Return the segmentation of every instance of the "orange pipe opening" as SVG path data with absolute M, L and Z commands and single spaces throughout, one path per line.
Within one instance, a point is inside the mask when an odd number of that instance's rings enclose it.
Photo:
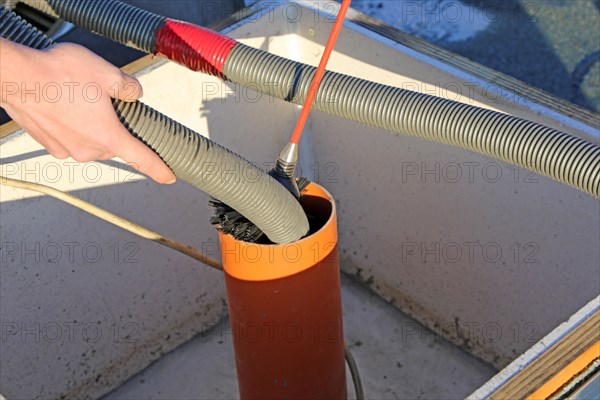
M 339 264 L 337 240 L 337 228 L 335 204 L 330 194 L 317 184 L 311 183 L 300 200 L 308 215 L 315 216 L 316 232 L 297 242 L 284 245 L 260 245 L 238 241 L 229 235 L 220 233 L 221 250 L 224 268 L 240 395 L 241 399 L 343 399 L 347 398 L 346 385 Z

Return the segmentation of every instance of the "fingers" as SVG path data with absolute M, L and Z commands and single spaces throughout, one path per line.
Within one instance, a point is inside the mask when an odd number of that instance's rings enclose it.
M 139 99 L 143 96 L 143 89 L 141 85 L 137 79 L 121 71 L 120 72 L 121 79 L 120 84 L 120 89 L 118 93 L 116 98 L 128 102 L 132 102 Z
M 139 99 L 144 91 L 137 79 L 123 72 L 92 52 L 79 46 L 65 44 L 56 46 L 36 54 L 39 59 L 31 65 L 43 65 L 44 68 L 35 69 L 29 74 L 44 82 L 74 82 L 82 87 L 91 82 L 101 91 L 99 98 L 92 102 L 75 89 L 68 102 L 63 95 L 63 100 L 55 103 L 43 102 L 31 102 L 17 110 L 17 114 L 29 117 L 36 138 L 50 153 L 59 158 L 71 157 L 80 162 L 118 157 L 129 163 L 136 169 L 159 183 L 174 183 L 176 178 L 173 172 L 160 158 L 155 152 L 131 135 L 119 121 L 112 104 L 111 97 L 129 102 Z
M 104 88 L 104 92 L 108 94 L 112 98 L 119 99 L 126 102 L 132 102 L 137 100 L 143 96 L 143 88 L 137 79 L 123 72 L 117 68 L 107 63 L 106 67 L 108 71 L 100 76 L 100 85 Z
M 78 66 L 87 71 L 89 77 L 94 76 L 92 81 L 100 84 L 105 93 L 109 93 L 110 97 L 119 99 L 128 102 L 134 101 L 142 97 L 143 93 L 142 87 L 137 79 L 125 73 L 101 57 L 89 50 L 79 45 L 68 43 L 61 43 L 53 46 L 43 51 L 45 53 L 54 56 L 67 63 Z M 58 68 L 64 68 L 64 64 L 56 66 Z
M 105 88 L 105 92 L 112 98 L 119 99 L 126 102 L 132 102 L 137 100 L 143 96 L 143 88 L 137 79 L 123 72 L 117 68 L 111 65 L 108 65 L 109 72 L 102 75 L 101 81 L 101 85 Z
M 176 178 L 173 172 L 161 159 L 156 153 L 140 141 L 127 133 L 122 139 L 116 155 L 125 161 L 135 169 L 147 175 L 158 183 L 165 184 L 171 184 L 175 182 Z

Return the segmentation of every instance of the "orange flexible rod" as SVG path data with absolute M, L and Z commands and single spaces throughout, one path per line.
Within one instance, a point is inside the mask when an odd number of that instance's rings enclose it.
M 333 27 L 321 59 L 314 77 L 311 84 L 310 89 L 305 102 L 298 121 L 293 132 L 290 142 L 296 144 L 298 143 L 314 101 L 323 76 L 324 75 L 326 66 L 342 26 L 347 11 L 352 0 L 343 0 L 335 23 Z

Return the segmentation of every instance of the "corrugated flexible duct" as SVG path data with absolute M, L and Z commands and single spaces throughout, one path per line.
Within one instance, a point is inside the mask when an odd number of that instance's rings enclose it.
M 458 147 L 494 158 L 531 170 L 600 198 L 600 146 L 572 135 L 527 120 L 465 104 L 328 71 L 323 80 L 314 105 L 315 109 L 367 125 Z M 60 17 L 118 42 L 153 53 L 166 47 L 171 58 L 189 67 L 198 66 L 198 60 L 190 59 L 190 49 L 197 51 L 204 63 L 200 70 L 220 76 L 229 81 L 296 104 L 303 104 L 316 68 L 238 43 L 233 44 L 227 54 L 211 54 L 210 47 L 223 41 L 223 36 L 213 33 L 212 40 L 207 39 L 207 29 L 188 24 L 179 23 L 115 0 L 46 0 L 39 3 L 49 5 Z M 157 42 L 157 35 L 183 25 L 187 26 L 186 38 L 172 44 Z M 189 45 L 185 58 L 179 57 L 182 44 Z M 173 35 L 163 34 L 165 38 L 173 39 Z M 217 63 L 219 68 L 213 68 L 211 62 Z
M 238 155 L 171 119 L 139 101 L 129 103 L 114 99 L 113 104 L 121 121 L 131 134 L 141 140 L 155 151 L 175 173 L 180 178 L 234 208 L 257 226 L 275 243 L 290 243 L 303 237 L 309 230 L 308 220 L 301 206 L 291 193 L 266 173 Z M 52 42 L 40 32 L 5 7 L 0 5 L 0 37 L 14 41 L 30 47 L 40 49 L 50 46 Z

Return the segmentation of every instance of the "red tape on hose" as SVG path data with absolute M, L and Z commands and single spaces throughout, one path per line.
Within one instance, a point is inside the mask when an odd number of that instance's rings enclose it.
M 213 31 L 188 23 L 170 20 L 167 20 L 164 26 L 157 31 L 156 36 L 156 45 L 157 53 L 161 54 L 174 61 L 181 64 L 194 71 L 199 71 L 219 77 L 223 79 L 224 77 L 222 73 L 223 66 L 231 50 L 238 42 Z

